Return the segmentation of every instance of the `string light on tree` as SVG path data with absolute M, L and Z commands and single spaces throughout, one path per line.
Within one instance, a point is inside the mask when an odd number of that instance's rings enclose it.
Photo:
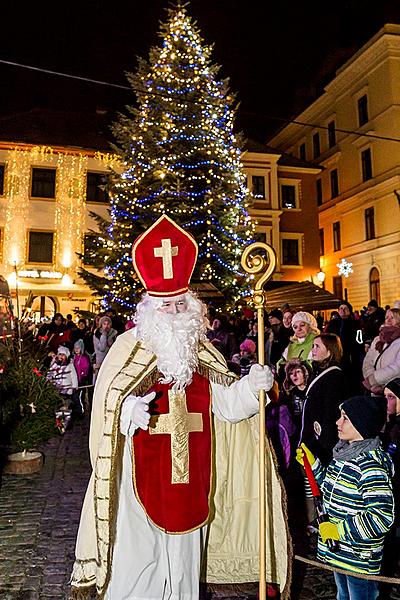
M 340 262 L 341 263 L 337 263 L 338 271 L 338 275 L 342 276 L 342 275 L 347 278 L 352 272 L 353 274 L 353 267 L 352 269 L 353 264 L 345 259 L 346 258 L 342 258 Z
M 211 47 L 204 45 L 198 30 L 184 7 L 180 6 L 168 10 L 168 18 L 160 30 L 161 46 L 151 49 L 149 61 L 140 60 L 137 72 L 127 77 L 137 95 L 137 106 L 127 117 L 121 117 L 114 127 L 120 165 L 118 169 L 110 162 L 112 173 L 108 190 L 111 204 L 111 221 L 107 222 L 98 216 L 97 221 L 101 233 L 85 257 L 85 263 L 98 268 L 98 275 L 84 268 L 81 273 L 87 283 L 103 297 L 106 303 L 116 304 L 121 312 L 131 312 L 142 291 L 141 282 L 134 276 L 130 255 L 132 243 L 136 236 L 146 230 L 162 214 L 167 214 L 194 236 L 199 245 L 199 258 L 193 280 L 212 282 L 230 301 L 247 294 L 247 278 L 237 260 L 244 246 L 253 240 L 255 225 L 250 219 L 247 209 L 250 198 L 241 162 L 240 139 L 233 134 L 234 98 L 229 92 L 227 80 L 216 80 L 218 68 L 210 63 Z

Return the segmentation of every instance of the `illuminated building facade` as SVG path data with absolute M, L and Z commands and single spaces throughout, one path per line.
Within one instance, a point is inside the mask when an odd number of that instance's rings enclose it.
M 288 124 L 269 141 L 274 147 L 322 166 L 323 170 L 315 179 L 314 196 L 319 207 L 319 228 L 321 267 L 326 274 L 325 286 L 337 296 L 347 297 L 355 308 L 360 308 L 373 298 L 383 305 L 392 305 L 400 296 L 400 134 L 400 25 L 387 24 L 338 70 L 335 77 L 325 88 L 324 93 L 295 119 L 297 123 Z M 342 260 L 351 264 L 352 272 L 341 270 Z
M 97 135 L 89 135 L 90 124 L 87 120 L 79 127 L 79 117 L 51 111 L 32 111 L 1 122 L 2 138 L 0 143 L 0 273 L 8 279 L 14 299 L 17 287 L 20 312 L 27 306 L 36 319 L 42 316 L 53 316 L 54 312 L 73 313 L 75 309 L 95 311 L 100 305 L 78 274 L 80 262 L 77 254 L 85 254 L 85 236 L 90 236 L 90 230 L 96 231 L 96 221 L 89 215 L 92 210 L 107 219 L 109 206 L 108 198 L 102 187 L 115 157 L 109 153 L 103 130 Z M 249 190 L 253 193 L 254 203 L 249 213 L 257 222 L 256 232 L 276 249 L 277 256 L 277 270 L 274 278 L 293 281 L 310 280 L 317 283 L 316 276 L 319 269 L 318 222 L 317 208 L 313 193 L 315 176 L 320 173 L 320 168 L 276 151 L 269 147 L 248 140 L 242 155 L 242 160 Z M 75 130 L 85 131 L 78 135 Z M 74 121 L 68 126 L 70 117 Z

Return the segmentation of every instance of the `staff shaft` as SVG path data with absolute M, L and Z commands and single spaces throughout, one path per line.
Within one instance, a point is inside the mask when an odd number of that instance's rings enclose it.
M 265 390 L 260 390 L 259 393 L 259 600 L 266 600 L 266 509 L 265 486 L 265 397 Z M 264 310 L 262 307 L 257 309 L 258 337 L 258 363 L 264 366 L 265 360 L 264 331 Z

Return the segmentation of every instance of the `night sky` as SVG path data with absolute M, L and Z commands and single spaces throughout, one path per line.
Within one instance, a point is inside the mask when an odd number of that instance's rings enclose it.
M 261 0 L 255 2 L 216 0 L 191 0 L 188 10 L 196 20 L 205 42 L 214 44 L 213 62 L 221 66 L 221 77 L 229 77 L 231 90 L 236 93 L 240 106 L 237 125 L 247 134 L 261 139 L 283 125 L 282 119 L 290 118 L 316 97 L 341 65 L 386 22 L 400 23 L 400 0 L 353 0 L 332 2 L 328 0 Z M 0 38 L 0 59 L 119 84 L 126 85 L 124 71 L 135 71 L 137 55 L 147 58 L 150 46 L 158 43 L 157 33 L 160 20 L 165 20 L 168 2 L 164 0 L 150 0 L 123 2 L 72 0 L 64 3 L 37 2 L 25 7 L 23 2 L 2 7 L 2 32 Z M 91 111 L 98 107 L 107 109 L 111 116 L 136 100 L 131 92 L 29 71 L 0 63 L 1 90 L 0 99 L 0 115 L 38 107 Z

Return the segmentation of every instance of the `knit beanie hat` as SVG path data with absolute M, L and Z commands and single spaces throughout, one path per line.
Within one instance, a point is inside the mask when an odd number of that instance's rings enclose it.
M 70 355 L 70 350 L 66 347 L 61 345 L 58 348 L 57 353 L 60 354 L 64 354 L 68 359 Z
M 241 350 L 250 354 L 254 354 L 256 350 L 256 345 L 253 341 L 249 339 L 245 339 L 240 345 L 240 350 Z
M 292 318 L 292 328 L 295 323 L 303 322 L 309 325 L 311 330 L 315 333 L 320 334 L 317 324 L 316 320 L 314 316 L 307 312 L 299 311 L 294 314 Z
M 282 323 L 283 319 L 283 314 L 281 310 L 276 308 L 270 311 L 268 315 L 268 318 L 273 317 L 281 321 Z
M 74 344 L 74 348 L 77 347 L 79 347 L 82 355 L 84 352 L 84 343 L 82 339 L 77 339 Z
M 108 321 L 112 326 L 112 320 L 109 316 L 105 315 L 99 319 L 99 327 L 101 327 L 103 323 Z
M 387 383 L 385 386 L 387 388 L 398 398 L 400 399 L 400 378 L 396 378 Z
M 341 406 L 353 425 L 364 439 L 374 438 L 380 433 L 387 419 L 387 400 L 383 397 L 355 396 L 346 400 Z

